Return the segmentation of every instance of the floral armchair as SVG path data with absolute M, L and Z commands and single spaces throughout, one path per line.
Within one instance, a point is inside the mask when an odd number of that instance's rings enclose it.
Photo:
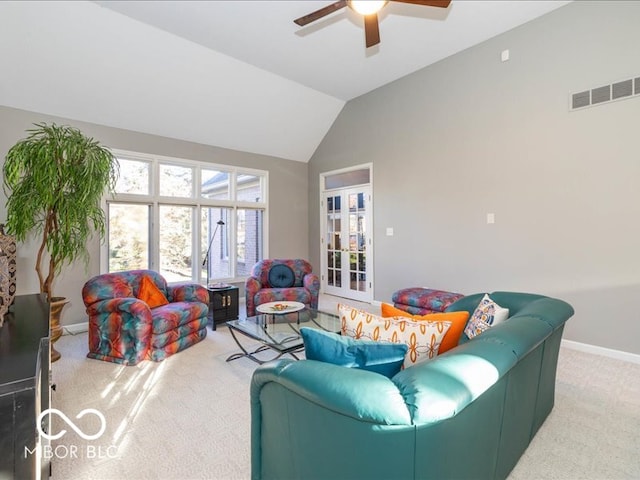
M 312 309 L 317 309 L 320 284 L 318 276 L 312 273 L 312 265 L 305 260 L 301 259 L 264 259 L 253 266 L 251 275 L 245 282 L 246 307 L 247 317 L 256 315 L 256 309 L 258 305 L 274 301 L 295 301 L 300 302 Z
M 126 365 L 134 365 L 143 360 L 160 361 L 204 339 L 207 333 L 208 291 L 200 285 L 189 283 L 169 285 L 161 275 L 151 270 L 134 270 L 100 275 L 88 280 L 81 291 L 89 320 L 89 352 L 87 357 Z M 146 303 L 138 297 L 144 298 L 142 284 L 147 284 L 161 299 L 167 304 L 152 307 L 155 302 Z

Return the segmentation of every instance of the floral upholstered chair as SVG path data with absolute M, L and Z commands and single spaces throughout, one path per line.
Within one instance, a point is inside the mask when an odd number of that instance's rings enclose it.
M 127 365 L 134 365 L 143 360 L 160 361 L 204 339 L 207 333 L 208 291 L 200 285 L 191 283 L 171 285 L 158 273 L 150 270 L 134 270 L 100 275 L 87 281 L 82 290 L 83 299 L 89 319 L 89 352 L 87 357 Z
M 256 315 L 256 307 L 261 304 L 276 301 L 295 301 L 300 302 L 312 309 L 317 309 L 320 284 L 318 276 L 312 273 L 312 265 L 305 260 L 301 259 L 264 259 L 253 266 L 251 275 L 245 282 L 246 305 L 247 317 Z

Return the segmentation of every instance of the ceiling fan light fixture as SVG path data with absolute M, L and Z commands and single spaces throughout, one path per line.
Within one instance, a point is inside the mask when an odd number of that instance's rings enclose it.
M 367 0 L 362 1 L 349 1 L 348 3 L 351 8 L 358 13 L 362 15 L 369 15 L 374 14 L 381 10 L 388 2 L 388 0 L 377 1 Z

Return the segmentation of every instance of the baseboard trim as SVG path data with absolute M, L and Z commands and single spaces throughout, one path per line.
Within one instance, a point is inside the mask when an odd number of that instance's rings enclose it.
M 581 351 L 587 353 L 599 355 L 616 359 L 632 363 L 640 364 L 640 355 L 622 351 L 582 343 L 563 339 L 561 342 L 561 346 L 571 349 Z
M 88 332 L 88 322 L 80 322 L 82 323 L 77 323 L 69 325 L 63 325 L 63 335 L 76 335 L 76 334 Z

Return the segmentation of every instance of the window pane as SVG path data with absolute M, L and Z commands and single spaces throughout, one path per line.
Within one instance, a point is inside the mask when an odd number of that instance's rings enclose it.
M 236 276 L 248 276 L 253 265 L 263 258 L 263 210 L 245 209 L 237 209 L 237 253 Z
M 114 203 L 108 203 L 108 243 L 109 261 L 108 272 L 114 272 L 135 269 L 149 269 L 149 219 L 150 205 Z
M 201 190 L 201 195 L 203 198 L 228 200 L 230 197 L 229 191 L 230 179 L 230 175 L 228 172 L 206 169 L 202 169 L 201 172 L 202 179 Z
M 118 159 L 120 167 L 120 173 L 115 189 L 117 193 L 139 194 L 146 195 L 150 194 L 150 184 L 149 180 L 150 174 L 150 165 L 148 162 L 123 159 Z
M 199 257 L 201 262 L 205 262 L 202 269 L 202 273 L 201 284 L 207 284 L 231 277 L 229 253 L 229 244 L 228 231 L 229 221 L 232 210 L 227 208 L 201 208 L 201 245 L 202 251 Z M 221 221 L 225 223 L 222 226 L 217 223 Z
M 237 178 L 237 182 L 236 186 L 237 192 L 237 201 L 261 202 L 264 201 L 262 191 L 262 177 L 258 176 L 238 173 Z
M 193 207 L 161 205 L 159 209 L 159 232 L 160 274 L 164 276 L 167 282 L 171 282 L 191 280 L 192 276 L 192 231 Z
M 192 197 L 193 187 L 193 169 L 189 167 L 185 167 L 172 165 L 168 165 L 160 164 L 160 189 L 159 193 L 161 196 L 184 197 Z
M 343 188 L 345 187 L 370 183 L 370 171 L 368 167 L 364 169 L 351 171 L 325 176 L 325 189 Z

